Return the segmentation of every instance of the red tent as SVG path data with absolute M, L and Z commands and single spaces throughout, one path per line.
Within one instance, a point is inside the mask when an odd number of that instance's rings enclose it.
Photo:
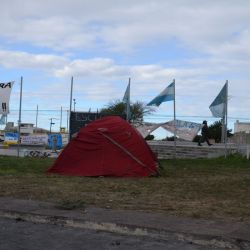
M 107 176 L 130 177 L 140 177 L 153 175 L 157 174 L 157 159 L 142 136 L 126 121 L 117 116 L 109 116 L 94 121 L 81 129 L 75 138 L 73 138 L 59 156 L 52 167 L 48 171 L 48 173 L 55 173 L 65 175 L 88 176 Z

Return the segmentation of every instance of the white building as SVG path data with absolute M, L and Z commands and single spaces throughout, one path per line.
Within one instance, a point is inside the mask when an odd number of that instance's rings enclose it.
M 34 124 L 28 123 L 21 123 L 20 126 L 20 134 L 23 135 L 28 135 L 33 134 L 34 130 Z
M 234 125 L 234 133 L 244 132 L 246 133 L 250 133 L 250 122 L 239 122 L 239 121 L 238 119 Z
M 30 123 L 21 123 L 20 126 L 20 134 L 23 135 L 29 135 L 34 133 L 34 124 Z M 9 122 L 6 124 L 5 131 L 6 132 L 18 132 L 18 127 L 13 125 L 15 124 L 13 122 Z

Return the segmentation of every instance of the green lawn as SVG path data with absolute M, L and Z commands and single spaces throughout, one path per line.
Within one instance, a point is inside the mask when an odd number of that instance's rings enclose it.
M 173 215 L 201 218 L 207 218 L 233 220 L 250 222 L 250 161 L 238 156 L 231 156 L 227 159 L 222 158 L 214 159 L 180 160 L 164 160 L 160 161 L 161 171 L 161 177 L 137 178 L 110 178 L 70 177 L 50 175 L 44 173 L 53 162 L 53 159 L 38 159 L 26 158 L 6 157 L 0 156 L 0 195 L 5 196 L 26 199 L 30 199 L 55 202 L 57 206 L 70 209 L 77 208 L 83 208 L 88 205 L 110 208 L 150 211 L 160 212 Z

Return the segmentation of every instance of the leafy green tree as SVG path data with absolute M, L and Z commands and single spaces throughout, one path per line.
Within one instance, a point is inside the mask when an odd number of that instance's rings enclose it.
M 209 129 L 210 138 L 214 138 L 215 140 L 215 142 L 221 142 L 222 130 L 222 121 L 218 121 L 214 122 L 211 126 L 210 124 Z M 230 132 L 233 130 L 229 129 L 231 130 L 227 130 L 227 137 L 230 137 L 234 135 Z
M 213 138 L 217 143 L 221 142 L 222 128 L 222 122 L 220 121 L 216 121 L 211 125 L 209 127 L 209 138 Z
M 137 101 L 135 102 L 130 104 L 130 112 L 131 118 L 130 116 L 130 121 L 137 122 L 142 122 L 143 120 L 144 115 L 152 113 L 154 110 L 150 107 L 146 106 L 143 102 Z M 110 102 L 106 107 L 101 109 L 100 112 L 101 113 L 107 115 L 118 115 L 126 119 L 126 104 L 123 102 L 119 100 L 115 100 L 115 101 Z

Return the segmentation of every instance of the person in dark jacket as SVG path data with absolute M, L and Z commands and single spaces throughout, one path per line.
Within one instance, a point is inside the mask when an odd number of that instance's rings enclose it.
M 211 146 L 212 145 L 209 140 L 209 132 L 207 124 L 207 122 L 205 119 L 203 122 L 203 126 L 201 132 L 201 136 L 198 143 L 198 146 L 202 146 L 201 143 L 205 141 L 206 141 L 209 146 Z

